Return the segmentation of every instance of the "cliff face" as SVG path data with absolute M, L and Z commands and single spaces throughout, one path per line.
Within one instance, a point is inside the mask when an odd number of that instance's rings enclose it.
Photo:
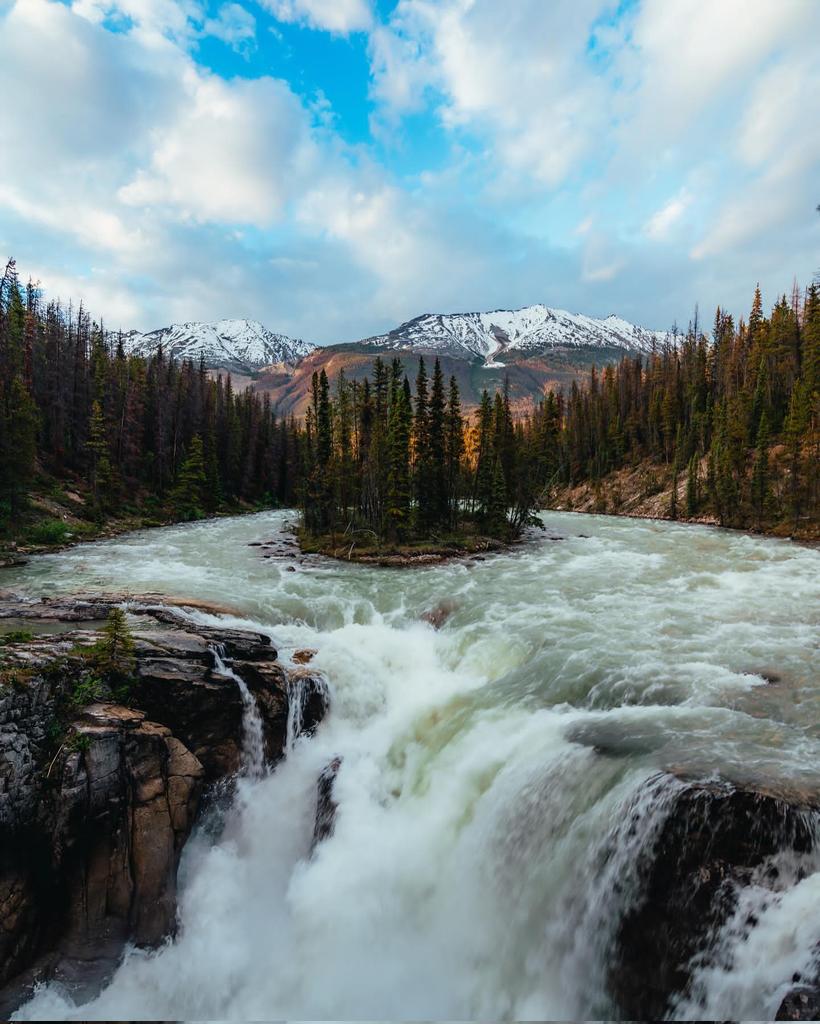
M 203 786 L 236 773 L 242 765 L 243 701 L 233 672 L 240 674 L 255 699 L 262 725 L 265 759 L 272 763 L 284 754 L 291 700 L 298 699 L 302 731 L 313 729 L 326 710 L 326 688 L 322 679 L 304 669 L 295 680 L 277 662 L 277 652 L 263 635 L 229 630 L 223 632 L 181 625 L 173 611 L 156 609 L 159 619 L 173 620 L 174 629 L 154 624 L 136 633 L 136 676 L 128 695 L 100 693 L 83 652 L 98 636 L 87 630 L 25 639 L 3 646 L 0 670 L 0 1009 L 10 1012 L 34 980 L 57 977 L 79 994 L 94 989 L 114 967 L 125 943 L 154 947 L 175 930 L 176 878 L 181 852 L 195 822 Z M 218 645 L 229 668 L 223 670 L 213 651 Z

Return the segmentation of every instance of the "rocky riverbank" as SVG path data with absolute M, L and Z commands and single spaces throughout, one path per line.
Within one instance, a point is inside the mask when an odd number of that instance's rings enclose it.
M 203 789 L 243 770 L 243 700 L 233 672 L 239 675 L 254 698 L 261 719 L 265 759 L 271 764 L 283 755 L 295 702 L 299 719 L 290 725 L 306 733 L 315 728 L 328 707 L 325 681 L 308 667 L 285 670 L 266 635 L 194 625 L 171 606 L 147 602 L 130 606 L 143 617 L 133 630 L 136 663 L 130 685 L 115 692 L 97 679 L 89 655 L 100 635 L 88 627 L 35 635 L 19 629 L 5 636 L 0 649 L 0 1011 L 11 1012 L 36 979 L 58 978 L 79 996 L 99 986 L 117 963 L 125 943 L 154 947 L 174 931 L 176 916 L 176 876 L 181 852 L 196 820 Z M 6 595 L 0 606 L 0 617 L 47 628 L 63 622 L 86 626 L 106 616 L 113 599 L 90 596 L 31 602 Z

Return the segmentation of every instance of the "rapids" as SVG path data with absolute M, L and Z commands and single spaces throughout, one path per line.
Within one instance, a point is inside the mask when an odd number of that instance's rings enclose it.
M 734 780 L 772 780 L 820 788 L 820 552 L 780 541 L 698 527 L 556 513 L 545 514 L 546 534 L 506 554 L 410 571 L 262 557 L 254 542 L 275 538 L 291 514 L 273 512 L 149 531 L 37 558 L 2 577 L 4 587 L 33 594 L 127 589 L 209 600 L 234 610 L 226 619 L 191 612 L 198 621 L 248 627 L 270 634 L 284 661 L 307 646 L 330 683 L 331 712 L 314 737 L 298 739 L 273 773 L 247 770 L 223 830 L 199 829 L 182 858 L 178 937 L 156 953 L 131 951 L 104 992 L 79 1008 L 57 986 L 41 988 L 17 1019 L 371 1019 L 556 1018 L 612 1016 L 603 983 L 608 943 L 621 906 L 635 896 L 635 852 L 657 830 L 668 795 L 645 785 L 659 769 L 670 765 Z M 760 903 L 758 927 L 748 941 L 730 920 L 718 938 L 723 956 L 697 976 L 695 1002 L 675 1007 L 679 1016 L 767 1017 L 820 936 L 819 872 Z M 334 833 L 311 852 L 318 775 L 337 755 L 343 759 L 333 794 L 338 807 Z M 438 632 L 420 618 L 444 601 L 454 610 Z M 647 806 L 630 824 L 622 812 L 637 799 Z

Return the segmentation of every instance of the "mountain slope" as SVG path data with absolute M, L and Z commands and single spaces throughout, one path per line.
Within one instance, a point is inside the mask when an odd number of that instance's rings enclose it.
M 177 359 L 191 359 L 198 362 L 202 356 L 208 369 L 219 369 L 242 374 L 252 374 L 262 368 L 278 364 L 292 368 L 315 348 L 306 342 L 273 332 L 257 321 L 241 319 L 229 319 L 211 323 L 191 322 L 172 325 L 144 334 L 133 332 L 125 337 L 126 351 L 147 356 L 162 346 L 167 356 Z
M 596 347 L 646 353 L 667 343 L 668 333 L 646 330 L 613 315 L 602 320 L 537 304 L 517 310 L 502 310 L 457 314 L 425 314 L 407 322 L 385 334 L 367 339 L 364 344 L 385 348 L 435 353 L 470 359 L 482 358 L 489 368 L 500 356 L 516 358 L 543 354 L 552 349 L 571 349 Z

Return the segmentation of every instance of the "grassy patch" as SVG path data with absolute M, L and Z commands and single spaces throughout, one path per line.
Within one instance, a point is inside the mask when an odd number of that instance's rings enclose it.
M 104 696 L 105 688 L 101 680 L 96 677 L 90 677 L 77 682 L 69 699 L 69 703 L 73 709 L 81 708 L 94 703 Z
M 25 643 L 31 641 L 35 635 L 31 632 L 26 630 L 14 630 L 4 634 L 0 634 L 0 647 L 20 643 Z

